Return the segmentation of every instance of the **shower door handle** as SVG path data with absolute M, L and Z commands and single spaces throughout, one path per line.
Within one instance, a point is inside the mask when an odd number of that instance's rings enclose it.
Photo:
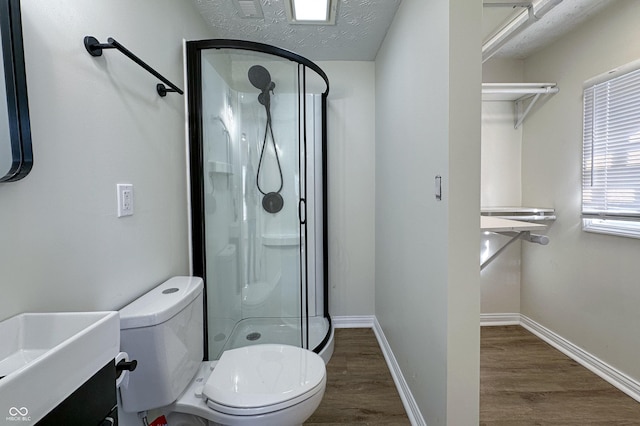
M 299 200 L 298 211 L 300 224 L 306 224 L 306 200 L 302 198 L 302 199 Z

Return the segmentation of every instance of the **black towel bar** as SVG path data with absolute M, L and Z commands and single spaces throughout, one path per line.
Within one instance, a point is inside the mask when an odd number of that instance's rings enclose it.
M 112 49 L 114 48 L 118 50 L 164 83 L 165 84 L 157 83 L 156 88 L 159 95 L 163 97 L 170 92 L 175 92 L 182 95 L 184 92 L 126 48 L 114 39 L 109 37 L 106 44 L 101 44 L 95 37 L 89 36 L 85 36 L 84 43 L 86 50 L 94 57 L 103 55 L 102 54 L 103 49 Z M 164 84 L 169 86 L 171 88 L 167 88 Z

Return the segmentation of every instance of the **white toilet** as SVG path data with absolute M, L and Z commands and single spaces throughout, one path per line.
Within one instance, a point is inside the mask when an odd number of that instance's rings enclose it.
M 320 356 L 308 350 L 292 346 L 276 344 L 257 345 L 225 351 L 218 361 L 203 362 L 203 280 L 195 277 L 173 277 L 120 310 L 121 330 L 121 350 L 128 353 L 130 358 L 138 361 L 137 369 L 130 373 L 128 382 L 120 386 L 121 409 L 130 414 L 158 409 L 166 414 L 170 425 L 246 425 L 277 426 L 300 425 L 311 416 L 321 402 L 325 390 L 326 372 L 324 362 Z

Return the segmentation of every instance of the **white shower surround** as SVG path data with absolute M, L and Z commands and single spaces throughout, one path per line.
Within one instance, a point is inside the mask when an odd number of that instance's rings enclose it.
M 313 349 L 322 342 L 329 331 L 329 322 L 324 317 L 324 264 L 322 250 L 317 250 L 316 242 L 322 243 L 324 227 L 314 219 L 322 216 L 322 204 L 315 201 L 322 196 L 322 122 L 320 94 L 311 92 L 305 95 L 307 119 L 306 125 L 306 180 L 306 194 L 301 193 L 305 178 L 299 175 L 298 131 L 304 131 L 298 125 L 297 65 L 263 53 L 249 54 L 231 49 L 232 58 L 219 54 L 218 50 L 202 51 L 204 188 L 205 196 L 207 284 L 208 297 L 209 357 L 214 360 L 222 351 L 248 342 L 242 336 L 246 328 L 259 327 L 263 344 L 269 335 L 299 346 L 307 336 L 300 333 L 301 296 L 306 299 L 310 319 L 309 348 Z M 255 64 L 261 64 L 268 70 L 276 86 L 270 96 L 273 138 L 268 134 L 262 160 L 260 158 L 265 135 L 266 111 L 258 99 L 260 91 L 248 83 L 247 70 Z M 283 209 L 275 214 L 266 211 L 261 207 L 262 192 L 276 191 L 280 185 L 279 172 L 282 176 Z M 297 202 L 302 196 L 306 199 L 307 234 L 301 237 Z M 308 276 L 309 292 L 301 292 L 299 276 Z M 319 86 L 307 71 L 307 87 Z M 298 259 L 301 253 L 308 257 L 308 262 L 301 265 Z M 272 324 L 274 331 L 266 331 L 267 324 Z M 298 328 L 297 333 L 291 327 L 295 322 Z M 325 333 L 318 339 L 321 327 Z M 260 190 L 256 185 L 259 173 Z

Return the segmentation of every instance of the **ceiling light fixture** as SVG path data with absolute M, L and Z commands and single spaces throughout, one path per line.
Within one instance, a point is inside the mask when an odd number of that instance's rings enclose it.
M 288 21 L 293 24 L 331 25 L 335 25 L 337 4 L 337 0 L 286 0 L 285 2 Z

